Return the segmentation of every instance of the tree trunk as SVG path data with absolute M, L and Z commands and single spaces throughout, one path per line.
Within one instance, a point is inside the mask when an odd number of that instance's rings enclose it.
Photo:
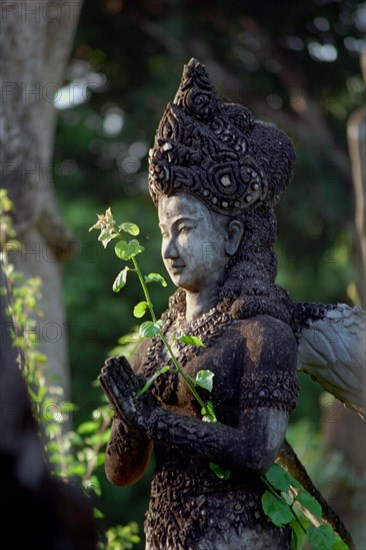
M 6 187 L 15 206 L 14 222 L 18 240 L 23 244 L 23 252 L 12 256 L 17 269 L 27 276 L 40 276 L 43 282 L 41 307 L 45 313 L 37 329 L 42 351 L 48 355 L 49 372 L 57 375 L 68 396 L 69 392 L 69 377 L 66 321 L 61 288 L 62 267 L 60 262 L 74 251 L 75 240 L 71 232 L 65 225 L 57 208 L 52 182 L 52 159 L 55 129 L 55 103 L 71 48 L 82 0 L 67 2 L 60 0 L 24 0 L 1 3 L 2 31 L 1 35 L 2 67 L 1 81 L 2 97 L 0 112 L 1 136 L 0 135 L 2 185 Z
M 352 165 L 352 172 L 355 196 L 355 215 L 356 247 L 355 262 L 357 282 L 357 288 L 362 307 L 366 310 L 366 208 L 366 108 L 361 108 L 352 114 L 348 122 L 347 129 L 349 149 Z M 365 82 L 366 82 L 366 53 L 364 53 L 361 59 L 361 63 Z

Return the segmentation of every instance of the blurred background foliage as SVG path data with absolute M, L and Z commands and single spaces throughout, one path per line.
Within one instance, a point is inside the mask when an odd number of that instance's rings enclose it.
M 116 218 L 137 223 L 142 231 L 141 242 L 149 252 L 143 258 L 145 271 L 164 271 L 159 255 L 160 241 L 156 212 L 147 193 L 147 153 L 167 102 L 173 99 L 184 65 L 192 55 L 204 63 L 219 93 L 226 101 L 242 103 L 252 109 L 257 118 L 274 122 L 284 129 L 294 141 L 298 159 L 294 180 L 277 211 L 279 224 L 279 282 L 287 287 L 296 301 L 357 302 L 352 265 L 354 250 L 354 201 L 346 138 L 346 123 L 350 114 L 363 104 L 365 93 L 359 67 L 359 53 L 365 48 L 366 4 L 351 0 L 274 1 L 204 0 L 98 0 L 84 3 L 64 86 L 56 104 L 59 112 L 55 147 L 54 172 L 57 193 L 63 216 L 75 233 L 75 249 L 64 268 L 65 296 L 67 307 L 72 376 L 73 401 L 78 404 L 75 421 L 82 422 L 99 403 L 101 390 L 92 386 L 106 357 L 121 335 L 131 330 L 134 322 L 131 309 L 141 297 L 138 285 L 116 295 L 112 291 L 112 283 L 119 269 L 112 251 L 105 253 L 88 228 L 96 221 L 95 215 L 110 206 Z M 149 478 L 148 474 L 142 482 L 131 488 L 119 489 L 105 484 L 107 525 L 142 518 L 147 505 Z M 319 429 L 321 388 L 303 375 L 300 404 L 293 415 L 293 422 L 302 420 L 302 433 L 316 434 Z M 162 313 L 174 288 L 157 289 L 153 297 L 157 312 Z

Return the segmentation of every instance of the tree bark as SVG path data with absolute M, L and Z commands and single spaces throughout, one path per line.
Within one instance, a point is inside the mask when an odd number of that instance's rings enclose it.
M 358 293 L 362 307 L 366 310 L 366 205 L 366 108 L 361 108 L 354 112 L 349 119 L 347 128 L 349 151 L 352 164 L 352 172 L 355 196 L 355 215 L 356 247 L 355 262 Z M 366 84 L 366 52 L 361 58 L 361 66 Z
M 2 52 L 0 123 L 2 132 L 0 137 L 2 184 L 7 189 L 15 207 L 14 221 L 18 239 L 23 245 L 23 253 L 14 254 L 12 259 L 17 269 L 26 276 L 40 276 L 43 281 L 41 308 L 45 314 L 37 329 L 42 351 L 47 354 L 49 362 L 49 372 L 57 375 L 68 396 L 69 390 L 69 377 L 66 320 L 61 290 L 62 269 L 61 262 L 75 250 L 75 238 L 62 219 L 57 207 L 53 188 L 52 171 L 52 159 L 55 129 L 57 92 L 61 84 L 66 64 L 68 60 L 81 7 L 82 0 L 51 0 L 3 2 L 0 7 L 2 28 L 0 47 Z

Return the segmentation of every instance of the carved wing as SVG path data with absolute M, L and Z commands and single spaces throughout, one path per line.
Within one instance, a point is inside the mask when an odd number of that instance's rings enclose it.
M 365 396 L 366 392 L 365 383 L 366 361 L 366 312 L 357 307 L 351 307 L 345 304 L 338 304 L 334 306 L 324 306 L 317 304 L 302 304 L 302 317 L 298 332 L 299 345 L 298 364 L 298 370 L 303 370 L 322 385 L 324 389 L 332 394 L 349 407 L 364 416 L 365 411 Z

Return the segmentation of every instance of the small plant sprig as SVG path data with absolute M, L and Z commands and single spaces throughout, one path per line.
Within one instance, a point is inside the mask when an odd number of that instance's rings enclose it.
M 113 291 L 118 292 L 126 285 L 128 273 L 132 272 L 136 273 L 144 293 L 145 300 L 139 302 L 134 308 L 133 312 L 136 318 L 142 318 L 148 311 L 152 320 L 143 322 L 139 328 L 139 333 L 142 338 L 152 338 L 156 336 L 160 337 L 169 354 L 174 368 L 182 378 L 201 407 L 203 420 L 210 422 L 217 422 L 212 401 L 204 401 L 195 388 L 200 387 L 210 392 L 212 391 L 214 374 L 208 370 L 199 371 L 195 379 L 186 374 L 179 363 L 173 351 L 171 342 L 167 339 L 163 331 L 163 320 L 157 320 L 147 285 L 152 282 L 159 283 L 163 286 L 168 286 L 165 280 L 159 273 L 150 273 L 144 277 L 141 271 L 136 257 L 145 250 L 136 238 L 140 232 L 139 228 L 136 224 L 127 222 L 117 225 L 110 208 L 103 214 L 98 216 L 98 221 L 89 230 L 100 229 L 98 240 L 106 247 L 111 240 L 118 239 L 114 248 L 116 256 L 120 259 L 131 264 L 124 267 L 117 276 L 113 284 Z M 138 394 L 142 396 L 158 377 L 172 369 L 170 365 L 165 365 L 155 372 Z M 204 346 L 203 342 L 196 336 L 184 334 L 175 338 L 176 341 L 186 344 L 200 347 Z
M 132 262 L 120 271 L 113 284 L 113 291 L 118 292 L 126 285 L 128 271 L 136 273 L 143 289 L 145 300 L 138 303 L 133 310 L 135 317 L 141 318 L 149 311 L 152 320 L 143 322 L 139 328 L 139 333 L 142 338 L 160 337 L 170 356 L 173 366 L 183 379 L 201 407 L 202 419 L 209 422 L 218 422 L 211 399 L 204 401 L 195 388 L 200 387 L 210 392 L 212 391 L 214 374 L 209 370 L 200 370 L 195 379 L 185 373 L 174 354 L 171 344 L 163 333 L 163 321 L 157 320 L 147 286 L 150 282 L 156 282 L 166 286 L 166 282 L 160 274 L 152 273 L 143 277 L 136 257 L 145 250 L 136 238 L 141 232 L 136 224 L 127 222 L 117 225 L 110 208 L 103 214 L 98 216 L 98 221 L 88 230 L 99 229 L 100 233 L 98 240 L 106 247 L 111 240 L 118 239 L 114 249 L 117 257 L 126 262 Z M 265 513 L 275 525 L 282 527 L 289 524 L 292 529 L 292 549 L 301 550 L 306 538 L 315 550 L 347 550 L 348 546 L 323 519 L 321 505 L 308 491 L 279 464 L 274 463 L 261 479 L 267 488 L 262 497 L 262 506 Z M 154 373 L 139 392 L 139 396 L 143 395 L 158 377 L 172 369 L 166 364 Z M 176 338 L 177 341 L 194 346 L 204 346 L 203 342 L 195 336 L 185 334 Z M 228 479 L 231 472 L 211 462 L 210 467 L 219 478 Z

